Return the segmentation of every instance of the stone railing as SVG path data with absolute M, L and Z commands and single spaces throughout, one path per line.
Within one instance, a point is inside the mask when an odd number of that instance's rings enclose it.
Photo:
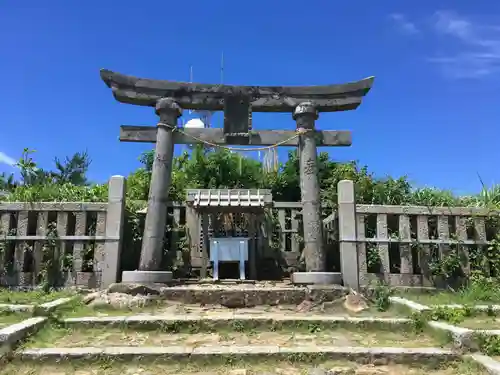
M 324 243 L 327 261 L 327 271 L 332 272 L 341 272 L 341 267 L 339 245 L 338 218 L 338 212 L 334 212 L 323 219 L 323 231 Z
M 9 286 L 35 286 L 39 281 L 38 276 L 42 271 L 45 256 L 44 252 L 49 240 L 55 243 L 50 248 L 58 255 L 53 258 L 57 262 L 62 279 L 60 283 L 65 286 L 104 287 L 116 281 L 120 265 L 121 242 L 124 220 L 125 178 L 121 176 L 113 176 L 109 182 L 108 203 L 53 202 L 37 203 L 14 202 L 0 203 L 0 266 L 1 284 Z M 50 234 L 51 228 L 55 229 Z
M 366 285 L 373 280 L 383 280 L 393 286 L 434 286 L 439 278 L 432 275 L 432 265 L 453 252 L 461 262 L 460 267 L 466 276 L 470 272 L 469 255 L 470 249 L 488 245 L 489 236 L 494 235 L 485 223 L 486 219 L 494 215 L 498 216 L 500 212 L 479 208 L 371 205 L 356 204 L 353 181 L 341 181 L 338 186 L 339 206 L 339 238 L 344 282 L 351 286 Z

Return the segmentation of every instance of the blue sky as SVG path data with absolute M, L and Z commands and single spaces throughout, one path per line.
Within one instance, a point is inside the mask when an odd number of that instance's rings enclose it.
M 356 111 L 320 115 L 317 127 L 330 130 L 345 129 L 353 132 L 353 145 L 348 148 L 330 148 L 330 155 L 337 160 L 358 160 L 380 176 L 408 175 L 415 184 L 452 189 L 461 194 L 479 190 L 478 173 L 486 183 L 500 182 L 500 154 L 498 150 L 500 107 L 500 2 L 490 0 L 418 1 L 349 1 L 319 0 L 299 1 L 257 0 L 246 2 L 224 0 L 158 1 L 65 1 L 5 0 L 0 3 L 0 71 L 3 76 L 0 103 L 0 171 L 15 171 L 8 165 L 10 158 L 17 159 L 25 146 L 37 150 L 36 159 L 42 167 L 51 167 L 54 156 L 62 157 L 87 148 L 93 160 L 89 177 L 102 182 L 115 173 L 125 175 L 138 166 L 137 156 L 150 145 L 118 142 L 119 125 L 155 125 L 154 109 L 120 104 L 113 99 L 111 92 L 99 78 L 99 68 L 105 68 L 132 75 L 173 80 L 189 80 L 189 66 L 194 65 L 194 81 L 219 83 L 220 54 L 223 50 L 225 62 L 224 82 L 229 84 L 304 85 L 339 83 L 375 76 L 375 84 L 363 103 Z M 294 129 L 291 114 L 256 114 L 253 126 L 262 129 Z

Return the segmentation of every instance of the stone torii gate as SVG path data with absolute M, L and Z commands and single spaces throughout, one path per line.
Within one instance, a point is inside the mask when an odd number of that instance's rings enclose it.
M 160 265 L 167 213 L 167 201 L 171 178 L 174 144 L 208 143 L 216 145 L 299 146 L 301 193 L 304 236 L 304 257 L 309 280 L 325 281 L 325 258 L 322 231 L 320 194 L 317 165 L 317 146 L 351 146 L 351 131 L 319 131 L 315 129 L 315 122 L 320 112 L 346 111 L 356 109 L 373 84 L 373 77 L 350 83 L 324 86 L 271 87 L 189 83 L 139 78 L 101 69 L 101 78 L 112 91 L 116 101 L 135 105 L 155 107 L 159 120 L 157 126 L 120 126 L 120 141 L 156 143 L 144 233 L 141 251 L 139 270 L 123 273 L 123 282 L 166 282 L 171 280 L 172 273 L 160 269 Z M 215 111 L 224 111 L 224 128 L 187 129 L 178 127 L 178 121 L 183 109 Z M 296 123 L 296 130 L 291 131 L 279 130 L 252 131 L 252 112 L 290 112 Z M 342 266 L 349 260 L 343 258 Z M 350 284 L 350 280 L 344 280 L 344 284 Z

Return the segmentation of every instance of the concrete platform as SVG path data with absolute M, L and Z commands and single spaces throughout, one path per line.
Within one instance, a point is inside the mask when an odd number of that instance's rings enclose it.
M 251 307 L 261 305 L 273 305 L 284 304 L 297 305 L 306 300 L 321 302 L 336 300 L 346 295 L 350 290 L 338 285 L 304 285 L 300 286 L 282 282 L 275 283 L 271 282 L 256 282 L 251 284 L 243 283 L 203 283 L 176 285 L 175 281 L 169 284 L 161 283 L 149 283 L 127 282 L 113 284 L 107 289 L 108 293 L 121 293 L 133 295 L 150 295 L 157 299 L 162 299 L 190 304 L 222 305 L 228 307 Z
M 170 271 L 143 271 L 138 270 L 134 271 L 122 271 L 122 283 L 154 284 L 170 283 L 173 279 L 173 273 Z

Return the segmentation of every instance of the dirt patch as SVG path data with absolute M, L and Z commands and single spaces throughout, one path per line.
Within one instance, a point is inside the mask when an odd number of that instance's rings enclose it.
M 0 375 L 141 375 L 151 375 L 155 374 L 178 375 L 289 375 L 323 374 L 330 370 L 330 374 L 357 375 L 426 375 L 430 373 L 437 375 L 486 375 L 487 373 L 470 362 L 451 364 L 444 364 L 439 368 L 432 368 L 420 365 L 413 367 L 401 365 L 380 366 L 362 365 L 350 362 L 322 361 L 311 363 L 292 363 L 284 361 L 261 360 L 257 363 L 249 361 L 232 361 L 231 364 L 209 363 L 178 362 L 174 363 L 141 361 L 132 363 L 106 362 L 95 363 L 77 362 L 53 364 L 27 363 L 12 362 L 2 367 L 0 371 Z
M 81 347 L 94 346 L 98 347 L 111 346 L 179 346 L 198 347 L 204 345 L 230 346 L 235 345 L 276 345 L 286 347 L 300 345 L 356 346 L 381 347 L 445 347 L 446 343 L 422 333 L 416 333 L 403 329 L 391 331 L 359 329 L 355 330 L 337 329 L 322 329 L 312 326 L 307 328 L 282 329 L 276 332 L 260 330 L 247 330 L 238 332 L 233 329 L 222 330 L 218 329 L 212 332 L 197 333 L 193 332 L 181 333 L 176 333 L 161 331 L 136 331 L 131 329 L 111 328 L 102 329 L 94 328 L 90 329 L 80 328 L 45 328 L 30 340 L 26 345 L 33 348 L 48 347 Z

